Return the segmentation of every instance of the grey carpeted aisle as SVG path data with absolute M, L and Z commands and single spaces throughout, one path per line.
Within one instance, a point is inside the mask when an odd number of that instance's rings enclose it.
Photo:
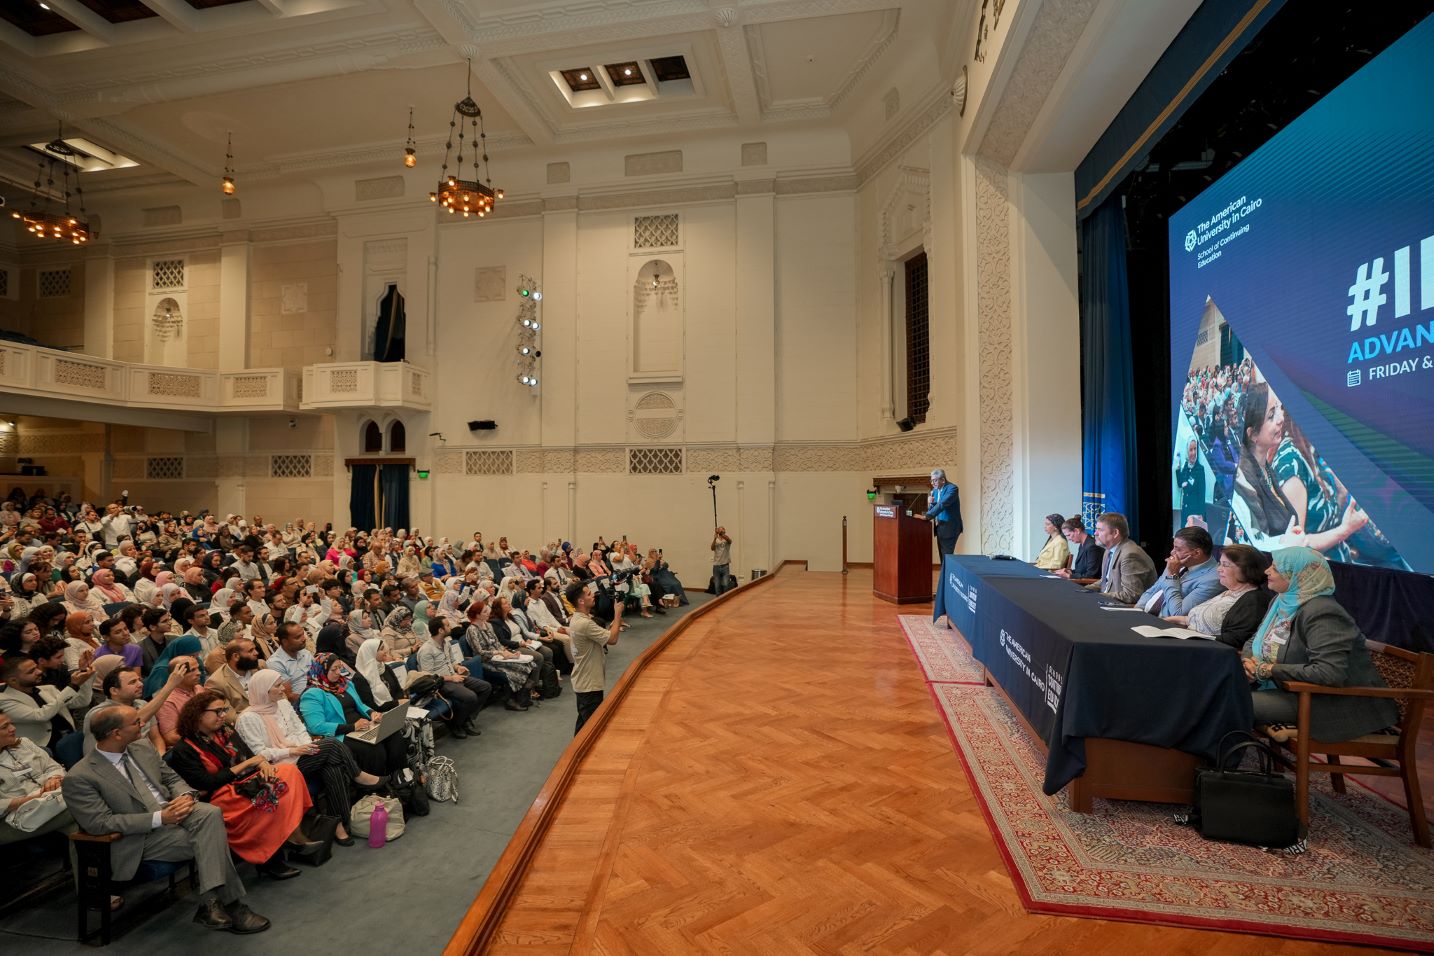
M 387 949 L 415 953 L 438 953 L 462 918 L 572 736 L 575 719 L 574 696 L 565 679 L 563 695 L 521 714 L 490 705 L 479 718 L 482 737 L 438 742 L 438 754 L 454 758 L 460 772 L 460 803 L 434 804 L 430 816 L 415 819 L 400 840 L 377 850 L 360 841 L 350 848 L 336 847 L 331 862 L 283 883 L 255 878 L 245 869 L 249 905 L 275 923 L 270 931 L 250 937 L 205 930 L 190 923 L 196 903 L 188 897 L 142 923 L 120 929 L 124 935 L 104 951 L 118 955 L 177 953 L 193 947 L 221 947 L 233 953 L 301 952 L 308 956 L 369 954 Z M 74 939 L 75 915 L 73 894 L 64 891 L 0 920 L 0 950 L 31 955 L 81 952 Z M 692 604 L 649 620 L 631 616 L 631 627 L 609 651 L 607 672 L 609 690 L 631 661 L 680 617 L 711 598 L 704 593 L 688 591 Z M 142 891 L 130 890 L 126 900 L 139 901 Z

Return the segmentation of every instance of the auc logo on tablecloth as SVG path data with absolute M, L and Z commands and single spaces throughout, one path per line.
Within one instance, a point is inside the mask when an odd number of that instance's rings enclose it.
M 1045 693 L 1045 703 L 1055 713 L 1057 711 L 1062 689 L 1062 675 L 1048 664 L 1046 668 Z
M 974 614 L 977 606 L 978 589 L 974 583 L 967 588 L 966 595 L 966 601 L 969 611 Z

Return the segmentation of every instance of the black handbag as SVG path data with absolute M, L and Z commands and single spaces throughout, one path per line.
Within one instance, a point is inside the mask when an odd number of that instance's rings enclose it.
M 1221 739 L 1215 767 L 1196 771 L 1194 812 L 1191 822 L 1206 839 L 1281 849 L 1296 844 L 1301 836 L 1295 805 L 1294 782 L 1277 770 L 1278 758 L 1269 744 L 1244 731 L 1234 731 Z M 1252 750 L 1259 756 L 1254 770 L 1240 770 L 1239 764 L 1246 750 Z M 1226 747 L 1231 737 L 1247 738 Z

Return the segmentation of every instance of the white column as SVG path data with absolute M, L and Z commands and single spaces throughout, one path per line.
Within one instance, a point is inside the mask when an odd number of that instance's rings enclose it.
M 1045 539 L 1040 516 L 1053 512 L 1071 515 L 1081 505 L 1082 441 L 1078 286 L 1073 173 L 1025 173 L 1012 175 L 1012 310 L 1014 447 L 1016 486 L 1013 494 L 1014 540 L 1019 554 L 1036 550 Z
M 543 218 L 542 272 L 538 277 L 543 293 L 540 314 L 542 329 L 540 335 L 542 355 L 539 365 L 541 441 L 544 446 L 571 447 L 576 443 L 577 406 L 581 398 L 579 390 L 577 317 L 578 215 L 575 195 L 546 197 Z M 569 515 L 567 520 L 553 522 L 558 527 L 568 527 L 574 519 Z
M 226 459 L 242 461 L 248 450 L 248 418 L 236 416 L 215 416 L 215 451 L 222 463 Z M 220 474 L 216 479 L 216 492 L 215 511 L 221 515 L 231 513 L 246 514 L 246 499 L 245 478 L 241 467 L 236 472 L 220 467 Z
M 764 445 L 774 443 L 776 430 L 775 299 L 775 196 L 769 181 L 738 183 L 743 190 L 766 188 L 765 192 L 740 192 L 735 201 L 736 209 L 736 440 L 741 445 Z
M 221 236 L 219 342 L 219 369 L 228 371 L 246 369 L 249 363 L 250 285 L 250 271 L 251 249 L 247 232 L 226 233 Z
M 89 249 L 92 254 L 84 263 L 84 308 L 83 351 L 87 354 L 103 358 L 112 358 L 114 338 L 113 326 L 115 262 L 107 243 L 101 247 Z

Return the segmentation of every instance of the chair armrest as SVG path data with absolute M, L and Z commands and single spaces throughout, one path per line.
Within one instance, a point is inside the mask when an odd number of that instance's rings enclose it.
M 123 838 L 123 834 L 119 832 L 113 832 L 102 834 L 90 834 L 80 831 L 76 831 L 69 834 L 69 837 L 72 842 L 77 842 L 107 844 L 117 842 Z
M 1434 700 L 1434 690 L 1422 689 L 1403 689 L 1383 687 L 1333 687 L 1303 682 L 1291 681 L 1283 684 L 1284 689 L 1292 693 L 1303 693 L 1374 698 Z

